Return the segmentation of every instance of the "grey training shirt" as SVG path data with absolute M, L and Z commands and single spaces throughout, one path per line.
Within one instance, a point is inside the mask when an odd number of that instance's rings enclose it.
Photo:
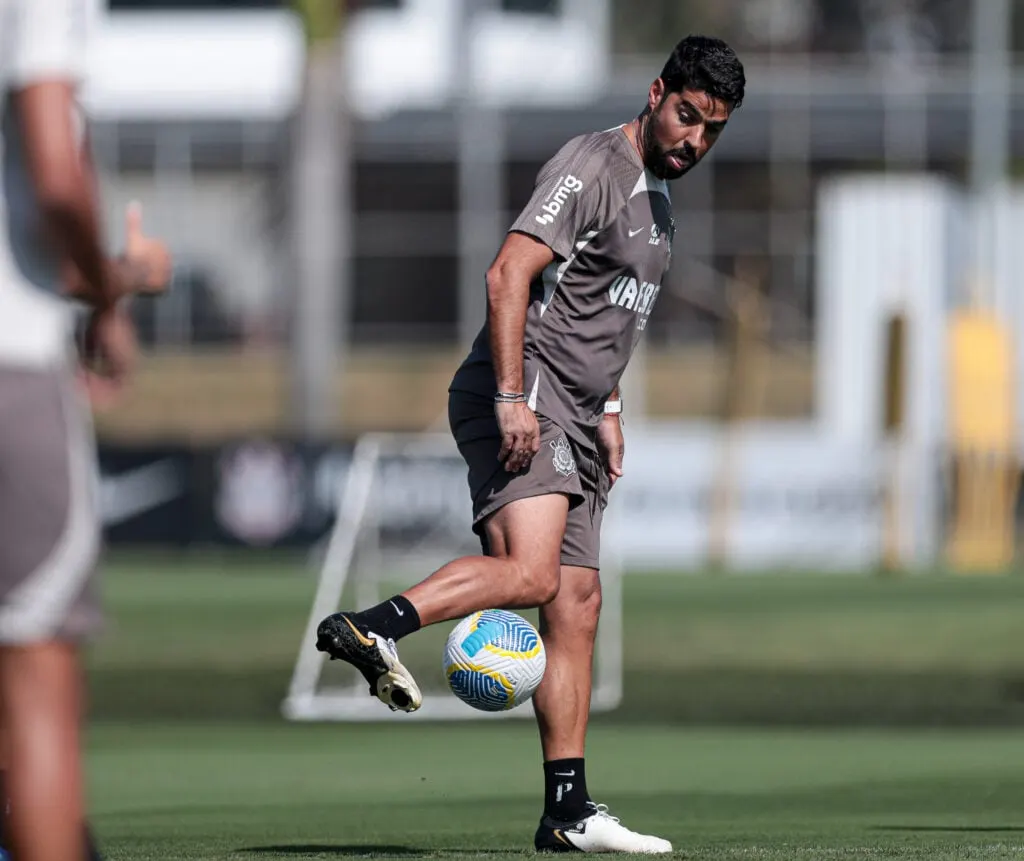
M 621 126 L 610 130 L 571 139 L 539 172 L 533 196 L 510 230 L 529 235 L 550 246 L 556 257 L 531 286 L 524 338 L 524 384 L 530 408 L 558 424 L 575 441 L 591 447 L 605 401 L 615 388 L 645 328 L 669 266 L 674 228 L 667 184 L 649 172 Z M 468 356 L 454 376 L 450 389 L 492 399 L 497 388 L 486 321 Z

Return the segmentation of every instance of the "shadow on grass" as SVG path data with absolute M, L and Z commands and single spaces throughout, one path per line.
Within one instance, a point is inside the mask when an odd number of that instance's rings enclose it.
M 350 844 L 289 844 L 238 848 L 235 852 L 243 854 L 292 855 L 334 855 L 357 856 L 395 855 L 413 856 L 430 854 L 424 850 L 400 845 Z
M 1024 825 L 968 826 L 915 825 L 886 825 L 882 826 L 875 826 L 873 830 L 881 831 L 904 832 L 964 833 L 1024 833 Z
M 399 845 L 375 844 L 290 844 L 280 845 L 245 847 L 235 850 L 236 854 L 277 855 L 370 857 L 379 856 L 411 856 L 455 855 L 462 854 L 507 856 L 524 854 L 516 849 L 495 850 L 441 847 L 426 849 Z

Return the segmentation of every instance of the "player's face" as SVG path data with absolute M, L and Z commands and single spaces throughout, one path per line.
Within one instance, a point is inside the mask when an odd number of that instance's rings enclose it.
M 653 83 L 649 92 L 650 115 L 644 133 L 644 149 L 648 166 L 657 177 L 667 180 L 677 180 L 699 162 L 715 143 L 726 124 L 730 113 L 728 105 L 700 90 L 685 89 L 680 92 L 669 92 L 659 78 Z

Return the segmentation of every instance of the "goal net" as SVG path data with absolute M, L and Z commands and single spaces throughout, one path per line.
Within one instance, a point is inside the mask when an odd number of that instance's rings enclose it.
M 401 591 L 452 559 L 480 553 L 479 541 L 470 528 L 471 510 L 464 463 L 449 435 L 425 433 L 417 434 L 367 434 L 358 439 L 350 463 L 339 479 L 337 516 L 317 564 L 317 587 L 282 712 L 290 720 L 325 721 L 446 720 L 533 716 L 532 702 L 506 712 L 481 712 L 467 706 L 449 692 L 442 668 L 443 642 L 459 620 L 426 628 L 402 641 L 399 648 L 403 662 L 415 676 L 424 696 L 423 707 L 413 714 L 394 713 L 371 695 L 365 679 L 343 661 L 330 661 L 315 648 L 316 630 L 322 618 L 340 609 L 363 609 Z M 602 558 L 603 607 L 595 656 L 592 711 L 610 711 L 620 703 L 622 690 L 622 623 L 621 568 L 609 551 Z M 537 611 L 519 611 L 536 626 Z

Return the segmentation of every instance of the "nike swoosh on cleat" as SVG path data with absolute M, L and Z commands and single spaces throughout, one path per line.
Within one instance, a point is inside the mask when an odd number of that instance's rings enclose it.
M 369 647 L 373 647 L 377 644 L 375 640 L 365 637 L 354 625 L 347 617 L 343 617 L 344 620 L 348 625 L 362 645 Z
M 553 833 L 556 838 L 563 843 L 574 848 L 576 848 L 574 844 L 573 844 L 565 837 L 560 829 L 553 829 Z

